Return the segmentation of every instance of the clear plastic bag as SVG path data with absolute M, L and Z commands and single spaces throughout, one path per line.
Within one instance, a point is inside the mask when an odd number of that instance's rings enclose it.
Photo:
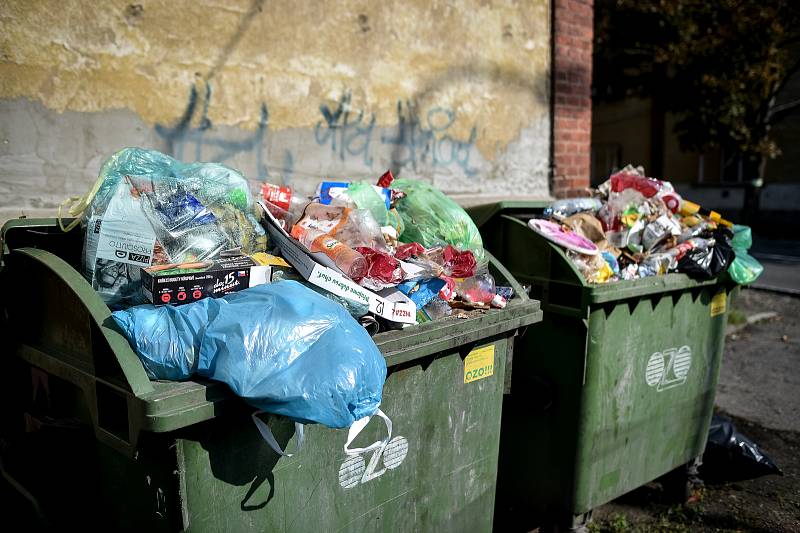
M 138 286 L 138 273 L 141 268 L 155 264 L 180 263 L 217 257 L 223 250 L 236 249 L 247 255 L 266 250 L 266 235 L 254 215 L 254 204 L 245 178 L 238 172 L 223 165 L 212 163 L 185 164 L 157 151 L 138 148 L 126 148 L 111 156 L 103 166 L 96 184 L 88 194 L 70 209 L 70 214 L 81 214 L 86 232 L 83 262 L 83 274 L 110 306 L 131 305 L 144 302 Z
M 601 254 L 593 255 L 586 255 L 568 249 L 567 254 L 584 277 L 588 283 L 605 283 L 611 281 L 614 277 L 614 272 L 611 266 Z
M 385 252 L 389 251 L 380 227 L 370 212 L 364 209 L 352 209 L 345 207 L 323 204 L 314 202 L 309 204 L 306 208 L 302 218 L 296 224 L 307 229 L 317 230 L 337 239 L 351 248 L 365 247 Z
M 268 183 L 264 183 L 261 187 L 261 198 L 265 206 L 273 216 L 277 220 L 281 223 L 283 228 L 289 231 L 301 216 L 306 206 L 310 203 L 310 199 L 300 196 L 294 191 L 292 187 L 275 185 Z
M 424 307 L 424 311 L 431 320 L 436 320 L 450 316 L 452 313 L 452 309 L 448 302 L 437 296 L 430 300 Z
M 404 273 L 399 260 L 386 253 L 364 247 L 359 247 L 355 250 L 360 253 L 366 260 L 368 264 L 367 273 L 358 283 L 362 286 L 376 292 L 387 288 L 396 286 L 404 280 Z

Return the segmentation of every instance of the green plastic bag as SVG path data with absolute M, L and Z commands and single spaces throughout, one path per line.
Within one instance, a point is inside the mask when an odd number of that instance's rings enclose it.
M 482 262 L 484 256 L 482 241 L 479 231 L 470 217 L 458 204 L 430 184 L 422 181 L 410 179 L 397 179 L 392 183 L 391 188 L 405 192 L 407 196 L 398 202 L 396 207 L 405 226 L 399 240 L 404 243 L 417 242 L 427 248 L 450 244 L 462 251 L 470 249 L 478 262 Z
M 380 226 L 386 225 L 387 211 L 385 199 L 377 192 L 369 182 L 364 181 L 351 183 L 347 189 L 347 194 L 356 204 L 359 209 L 368 209 Z
M 735 254 L 735 259 L 728 269 L 728 273 L 735 282 L 742 285 L 752 284 L 762 273 L 764 268 L 759 261 L 747 253 L 752 244 L 752 233 L 750 227 L 741 225 L 734 225 L 733 229 L 734 233 L 732 244 Z
M 734 235 L 731 242 L 734 249 L 739 249 L 745 251 L 749 250 L 752 245 L 752 235 L 751 228 L 748 226 L 734 224 L 733 229 Z
M 734 249 L 736 255 L 735 259 L 728 269 L 728 273 L 735 282 L 741 285 L 745 285 L 753 283 L 759 277 L 763 271 L 763 266 L 760 262 L 743 250 Z

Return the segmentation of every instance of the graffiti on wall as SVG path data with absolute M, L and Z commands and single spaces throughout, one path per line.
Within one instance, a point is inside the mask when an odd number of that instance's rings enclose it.
M 257 179 L 264 181 L 269 178 L 267 168 L 264 162 L 264 147 L 268 131 L 269 112 L 266 103 L 261 102 L 259 120 L 256 130 L 251 134 L 239 139 L 231 139 L 213 133 L 213 122 L 207 117 L 212 94 L 211 84 L 206 84 L 204 97 L 200 105 L 197 87 L 192 87 L 185 111 L 174 126 L 155 124 L 155 132 L 166 142 L 166 151 L 178 159 L 207 160 L 224 163 L 240 153 L 251 153 L 255 156 L 257 173 Z M 212 149 L 211 153 L 207 155 L 203 148 Z M 199 113 L 196 121 L 194 117 Z
M 473 176 L 477 170 L 470 165 L 470 159 L 477 136 L 477 128 L 473 124 L 468 140 L 460 140 L 450 135 L 449 131 L 456 118 L 454 111 L 441 107 L 433 107 L 427 111 L 425 125 L 420 119 L 415 105 L 409 101 L 404 104 L 398 100 L 397 107 L 398 125 L 396 134 L 384 134 L 381 138 L 382 144 L 394 146 L 392 162 L 400 167 L 409 165 L 416 170 L 418 164 L 430 163 L 434 167 L 459 166 L 466 176 Z
M 358 159 L 367 167 L 371 167 L 373 160 L 370 149 L 376 118 L 373 113 L 367 121 L 363 109 L 356 114 L 351 111 L 351 97 L 349 93 L 345 93 L 339 101 L 336 109 L 332 109 L 326 104 L 320 105 L 320 112 L 324 118 L 315 124 L 314 133 L 317 144 L 321 146 L 329 146 L 334 155 L 343 161 L 350 158 Z
M 456 119 L 454 111 L 441 107 L 433 107 L 428 110 L 424 121 L 420 120 L 417 107 L 412 101 L 397 101 L 397 122 L 396 131 L 381 134 L 379 139 L 380 145 L 389 147 L 392 155 L 392 164 L 397 168 L 409 166 L 415 170 L 421 165 L 428 164 L 435 167 L 459 166 L 466 176 L 473 176 L 476 172 L 469 162 L 477 136 L 477 128 L 473 125 L 468 139 L 462 140 L 453 137 L 449 131 Z M 359 159 L 365 167 L 371 167 L 373 160 L 371 149 L 374 145 L 375 115 L 366 118 L 363 109 L 355 114 L 351 109 L 351 96 L 346 92 L 339 101 L 336 108 L 332 109 L 326 104 L 319 106 L 323 118 L 315 126 L 315 141 L 322 146 L 329 146 L 334 155 L 344 161 L 349 158 Z
M 333 158 L 372 169 L 376 150 L 390 155 L 392 169 L 398 171 L 406 167 L 417 171 L 423 167 L 441 168 L 454 166 L 467 176 L 474 176 L 478 171 L 471 162 L 477 137 L 477 126 L 473 125 L 468 138 L 462 140 L 450 132 L 457 117 L 455 111 L 442 107 L 430 107 L 421 119 L 417 105 L 410 101 L 397 101 L 397 126 L 378 132 L 375 114 L 352 110 L 351 95 L 347 91 L 333 107 L 326 104 L 318 106 L 321 117 L 314 127 L 314 140 L 319 147 L 330 149 Z M 223 163 L 241 154 L 251 155 L 255 160 L 257 180 L 289 184 L 295 172 L 295 153 L 291 150 L 285 150 L 276 158 L 268 152 L 269 112 L 266 102 L 261 103 L 258 123 L 255 131 L 233 138 L 216 131 L 207 113 L 213 94 L 211 84 L 206 84 L 202 96 L 196 87 L 192 87 L 187 105 L 180 119 L 173 125 L 156 124 L 155 131 L 166 144 L 166 150 L 178 159 L 209 160 Z

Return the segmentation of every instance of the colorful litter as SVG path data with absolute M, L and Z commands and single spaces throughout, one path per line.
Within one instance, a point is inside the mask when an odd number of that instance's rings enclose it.
M 604 283 L 681 272 L 698 279 L 709 279 L 727 271 L 737 283 L 748 284 L 754 282 L 763 269 L 757 261 L 746 253 L 751 244 L 749 228 L 734 225 L 718 214 L 680 197 L 670 182 L 651 178 L 629 165 L 613 175 L 596 189 L 590 197 L 556 201 L 544 211 L 544 219 L 533 218 L 527 223 L 531 229 L 566 250 L 566 254 L 589 283 Z

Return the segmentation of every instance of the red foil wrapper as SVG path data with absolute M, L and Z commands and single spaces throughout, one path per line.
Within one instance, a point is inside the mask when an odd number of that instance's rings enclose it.
M 377 182 L 377 186 L 385 188 L 389 188 L 390 184 L 394 181 L 394 177 L 390 169 L 382 175 Z
M 475 275 L 477 263 L 472 252 L 468 250 L 460 253 L 454 246 L 448 245 L 443 252 L 444 265 L 446 270 L 449 271 L 450 275 L 455 278 L 468 278 Z
M 409 243 L 405 244 L 399 245 L 396 249 L 394 256 L 395 258 L 400 260 L 404 260 L 412 256 L 421 256 L 425 252 L 425 248 L 421 244 L 417 243 Z
M 403 281 L 403 272 L 400 264 L 398 260 L 388 254 L 365 247 L 357 247 L 355 250 L 362 254 L 367 261 L 368 267 L 366 278 L 385 284 L 396 285 Z

